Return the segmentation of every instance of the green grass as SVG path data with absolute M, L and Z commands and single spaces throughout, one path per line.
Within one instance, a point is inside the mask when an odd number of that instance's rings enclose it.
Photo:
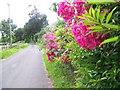
M 2 48 L 0 48 L 0 61 L 2 57 Z
M 25 48 L 29 45 L 26 43 L 24 44 L 23 44 L 19 47 L 21 48 Z
M 57 88 L 72 88 L 72 85 L 64 74 L 63 72 L 64 72 L 60 64 L 58 63 L 49 62 L 45 52 L 45 49 L 43 55 L 47 70 L 48 70 L 49 75 L 52 80 L 54 84 L 54 87 Z
M 1 59 L 7 58 L 8 57 L 19 51 L 19 49 L 13 48 L 10 49 L 1 51 L 3 52 L 1 53 L 0 54 Z
M 14 44 L 12 48 L 8 49 L 2 50 L 2 52 L 0 52 L 0 60 L 3 59 L 7 58 L 14 54 L 22 49 L 27 47 L 29 45 L 25 43 L 26 44 L 20 44 L 19 46 L 17 45 L 15 46 Z

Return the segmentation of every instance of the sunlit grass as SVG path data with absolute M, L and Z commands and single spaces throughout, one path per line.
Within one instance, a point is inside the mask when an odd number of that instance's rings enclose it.
M 26 42 L 25 44 L 21 44 L 18 48 L 17 44 L 16 47 L 14 44 L 13 47 L 9 49 L 6 49 L 2 50 L 1 48 L 0 53 L 0 60 L 3 59 L 7 58 L 14 54 L 22 49 L 27 47 L 28 45 Z
M 1 51 L 2 53 L 2 48 L 0 46 L 0 59 L 2 58 L 2 54 Z
M 0 53 L 0 55 L 1 59 L 2 59 L 6 58 L 19 51 L 19 49 L 15 48 L 10 48 L 12 49 L 4 50 Z
M 23 44 L 19 47 L 22 48 L 26 48 L 28 45 L 28 43 L 24 43 L 26 44 Z

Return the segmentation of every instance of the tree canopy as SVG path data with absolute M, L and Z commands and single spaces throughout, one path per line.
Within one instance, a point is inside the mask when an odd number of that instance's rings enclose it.
M 7 43 L 10 41 L 10 28 L 9 24 L 11 24 L 11 28 L 12 34 L 13 42 L 21 41 L 25 40 L 23 41 L 28 42 L 34 41 L 36 42 L 38 38 L 38 36 L 36 34 L 40 32 L 43 28 L 47 26 L 48 24 L 47 16 L 44 14 L 40 13 L 36 6 L 34 5 L 29 5 L 29 7 L 33 7 L 33 8 L 30 12 L 29 14 L 28 12 L 29 19 L 25 24 L 23 28 L 17 28 L 17 27 L 14 23 L 13 25 L 13 20 L 8 20 L 10 19 L 6 20 L 2 20 L 0 23 L 0 31 L 2 35 L 2 37 L 1 41 L 4 43 L 8 42 Z
M 29 41 L 33 40 L 33 36 L 37 33 L 41 31 L 42 28 L 48 25 L 47 16 L 45 14 L 41 14 L 36 7 L 36 6 L 33 5 L 34 9 L 28 14 L 30 18 L 28 22 L 24 25 L 24 37 L 26 41 L 27 42 L 31 42 Z
M 2 35 L 2 39 L 1 37 L 3 43 L 6 43 L 4 42 L 8 43 L 10 38 L 10 31 L 9 24 L 11 24 L 11 31 L 13 36 L 13 33 L 17 27 L 13 22 L 13 20 L 12 19 L 8 19 L 6 20 L 2 20 L 0 23 L 0 28 L 1 26 L 0 31 Z

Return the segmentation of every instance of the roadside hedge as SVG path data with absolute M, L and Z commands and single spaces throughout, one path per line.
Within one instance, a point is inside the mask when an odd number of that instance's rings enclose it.
M 46 51 L 47 57 L 48 55 L 48 60 L 53 63 L 59 62 L 60 65 L 66 67 L 65 70 L 72 71 L 68 77 L 73 82 L 73 86 L 76 88 L 119 88 L 120 86 L 120 25 L 119 27 L 120 22 L 119 18 L 120 12 L 120 2 L 101 2 L 103 3 L 97 2 L 92 2 L 81 0 L 73 0 L 73 2 L 67 1 L 60 2 L 57 10 L 58 16 L 62 17 L 67 26 L 63 27 L 55 27 L 54 25 L 54 30 L 53 30 L 49 33 L 44 36 L 46 40 L 44 42 L 45 45 L 47 50 Z

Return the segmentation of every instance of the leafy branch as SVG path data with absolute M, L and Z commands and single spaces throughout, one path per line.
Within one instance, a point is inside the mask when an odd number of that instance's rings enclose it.
M 87 34 L 87 35 L 94 32 L 108 33 L 113 32 L 120 32 L 120 26 L 119 25 L 115 25 L 111 23 L 110 22 L 111 18 L 113 14 L 113 13 L 117 7 L 115 7 L 109 14 L 107 10 L 104 10 L 103 13 L 100 9 L 100 5 L 97 9 L 94 9 L 91 7 L 88 12 L 87 10 L 86 13 L 81 16 L 77 16 L 78 18 L 82 18 L 84 23 L 84 25 L 89 25 L 89 28 L 88 29 L 92 31 Z M 120 36 L 116 36 L 112 38 L 110 38 L 102 42 L 102 44 L 108 43 L 111 42 L 116 41 L 120 38 L 117 37 L 120 37 Z

